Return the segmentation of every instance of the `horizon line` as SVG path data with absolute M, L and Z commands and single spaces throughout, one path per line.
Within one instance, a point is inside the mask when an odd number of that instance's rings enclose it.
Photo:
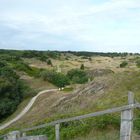
M 140 54 L 139 52 L 134 52 L 120 51 L 121 52 L 113 51 L 103 51 L 105 52 L 101 51 L 95 51 L 81 50 L 61 50 L 51 49 L 53 50 L 49 49 L 40 49 L 42 50 L 36 49 L 9 49 L 11 48 L 1 49 L 0 47 L 0 52 L 1 50 L 8 51 L 38 51 L 43 52 L 47 51 L 56 52 L 80 52 L 95 53 L 121 53 L 136 54 Z

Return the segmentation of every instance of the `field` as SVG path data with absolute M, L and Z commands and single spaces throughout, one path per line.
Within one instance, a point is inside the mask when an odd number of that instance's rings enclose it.
M 140 103 L 140 69 L 138 65 L 139 56 L 138 54 L 122 56 L 113 57 L 107 56 L 78 56 L 72 53 L 62 53 L 59 59 L 54 58 L 50 58 L 52 66 L 48 65 L 47 63 L 36 58 L 22 58 L 22 61 L 27 64 L 32 68 L 39 69 L 44 69 L 55 70 L 60 72 L 66 75 L 69 70 L 74 69 L 80 69 L 81 65 L 84 64 L 84 71 L 86 71 L 89 76 L 89 81 L 83 84 L 72 83 L 65 89 L 62 91 L 52 92 L 45 94 L 41 95 L 27 114 L 25 115 L 18 121 L 5 130 L 0 132 L 2 133 L 6 132 L 10 130 L 19 129 L 29 127 L 59 119 L 64 118 L 75 116 L 98 111 L 110 108 L 116 107 L 127 104 L 127 95 L 128 91 L 132 91 L 135 95 L 135 99 Z M 86 119 L 82 121 L 78 121 L 71 123 L 63 124 L 61 127 L 61 139 L 63 140 L 67 139 L 68 140 L 117 140 L 119 137 L 120 113 L 108 115 L 101 117 Z M 46 89 L 58 88 L 51 83 L 47 81 L 45 81 L 39 77 L 35 77 L 31 75 L 24 71 L 17 70 L 17 73 L 20 77 L 20 79 L 24 80 L 29 86 L 37 92 Z M 49 140 L 54 140 L 54 128 L 51 127 L 30 132 L 33 134 L 46 134 L 49 136 Z M 6 122 L 18 114 L 26 104 L 35 94 L 31 96 L 22 101 L 22 102 L 17 109 L 18 110 L 2 122 L 2 124 Z M 139 121 L 134 121 L 134 135 L 138 135 L 138 131 L 140 130 Z M 137 109 L 135 113 L 135 118 L 139 118 L 140 113 Z M 120 66 L 123 62 L 127 63 L 125 66 Z

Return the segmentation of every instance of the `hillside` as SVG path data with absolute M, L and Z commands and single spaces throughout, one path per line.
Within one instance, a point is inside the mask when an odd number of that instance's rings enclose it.
M 51 121 L 59 119 L 93 112 L 127 104 L 127 92 L 132 90 L 135 94 L 136 100 L 140 102 L 140 80 L 139 61 L 140 59 L 138 54 L 129 55 L 123 55 L 121 54 L 113 57 L 108 54 L 94 54 L 82 55 L 69 52 L 66 53 L 62 52 L 57 57 L 53 57 L 46 58 L 51 60 L 53 66 L 48 65 L 47 61 L 42 61 L 38 59 L 38 57 L 33 56 L 33 58 L 25 58 L 20 56 L 20 62 L 27 64 L 28 68 L 26 69 L 16 69 L 20 67 L 13 67 L 13 62 L 7 61 L 9 66 L 14 69 L 17 74 L 31 89 L 35 89 L 36 92 L 46 89 L 50 89 L 57 86 L 52 82 L 47 79 L 45 81 L 37 74 L 43 70 L 47 70 L 47 74 L 52 70 L 56 70 L 61 69 L 62 76 L 65 82 L 66 81 L 65 77 L 71 69 L 80 69 L 81 64 L 84 64 L 84 72 L 86 72 L 89 80 L 83 83 L 77 83 L 72 79 L 69 84 L 70 90 L 59 91 L 55 92 L 50 92 L 39 97 L 29 112 L 25 115 L 18 121 L 10 126 L 7 130 L 1 131 L 2 134 L 5 131 L 22 128 L 29 127 Z M 69 140 L 93 140 L 93 135 L 95 140 L 117 140 L 119 135 L 119 114 L 112 114 L 110 115 L 106 115 L 102 117 L 88 119 L 81 121 L 75 121 L 77 122 L 63 124 L 61 127 L 61 138 Z M 33 134 L 48 134 L 50 140 L 53 140 L 54 138 L 53 128 L 47 128 L 31 132 Z M 28 98 L 21 100 L 23 101 L 16 112 L 10 117 L 5 120 L 5 122 L 9 120 L 19 112 L 25 106 L 28 101 Z M 139 125 L 134 124 L 135 130 L 135 135 L 139 129 Z M 140 114 L 137 110 L 135 118 L 140 115 Z M 14 65 L 19 63 L 19 61 L 15 61 Z M 140 123 L 137 120 L 136 124 Z M 34 93 L 30 98 L 35 95 Z

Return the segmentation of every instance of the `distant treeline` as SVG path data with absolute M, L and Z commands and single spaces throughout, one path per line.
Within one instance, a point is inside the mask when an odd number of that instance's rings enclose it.
M 21 58 L 19 57 L 28 58 L 34 58 L 34 57 L 39 59 L 43 61 L 44 60 L 49 59 L 47 58 L 59 59 L 62 53 L 65 54 L 69 53 L 77 56 L 83 56 L 87 57 L 98 56 L 116 57 L 124 57 L 128 55 L 139 55 L 139 53 L 126 53 L 128 52 L 123 53 L 119 53 L 115 52 L 111 53 L 110 52 L 108 53 L 98 52 L 94 52 L 78 51 L 80 52 L 76 51 L 44 51 L 28 50 L 6 50 L 0 49 L 0 53 L 1 57 L 3 55 L 7 55 L 7 57 L 11 57 L 12 56 L 16 57 L 16 59 Z
M 74 51 L 67 51 L 67 54 L 68 53 L 75 54 L 73 55 L 80 56 L 84 56 L 88 57 L 97 56 L 113 57 L 124 57 L 128 55 L 140 55 L 139 53 L 129 53 L 125 52 L 123 53 L 111 52 L 113 53 L 109 52 L 108 53 L 98 52 L 93 52 L 79 51 L 80 52 Z M 66 53 L 66 52 L 62 52 L 65 53 Z
M 19 57 L 28 58 L 33 58 L 35 57 L 42 60 L 50 58 L 56 59 L 59 58 L 61 53 L 56 51 L 42 51 L 28 50 L 21 50 L 23 51 L 17 50 L 4 50 L 0 49 L 0 56 L 4 56 L 2 55 L 6 56 L 7 54 L 7 57 L 16 57 L 16 59 L 21 58 Z

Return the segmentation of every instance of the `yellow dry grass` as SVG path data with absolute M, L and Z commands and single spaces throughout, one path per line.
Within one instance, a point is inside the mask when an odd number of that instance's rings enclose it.
M 54 67 L 51 67 L 47 65 L 47 63 L 39 61 L 40 60 L 32 59 L 26 59 L 24 60 L 30 64 L 30 66 L 40 68 L 51 69 L 55 68 L 60 67 L 63 73 L 67 73 L 67 71 L 73 68 L 80 68 L 81 64 L 84 64 L 86 69 L 111 69 L 113 71 L 118 73 L 119 72 L 128 71 L 139 70 L 136 65 L 134 61 L 131 61 L 137 56 L 128 56 L 124 58 L 120 57 L 115 57 L 113 58 L 109 57 L 105 57 L 99 56 L 91 57 L 92 59 L 91 61 L 87 59 L 82 59 L 81 57 L 75 56 L 70 56 L 68 60 L 64 59 L 57 60 L 51 59 Z M 121 62 L 124 62 L 122 61 L 126 61 L 128 62 L 128 66 L 125 68 L 121 68 L 119 67 Z

